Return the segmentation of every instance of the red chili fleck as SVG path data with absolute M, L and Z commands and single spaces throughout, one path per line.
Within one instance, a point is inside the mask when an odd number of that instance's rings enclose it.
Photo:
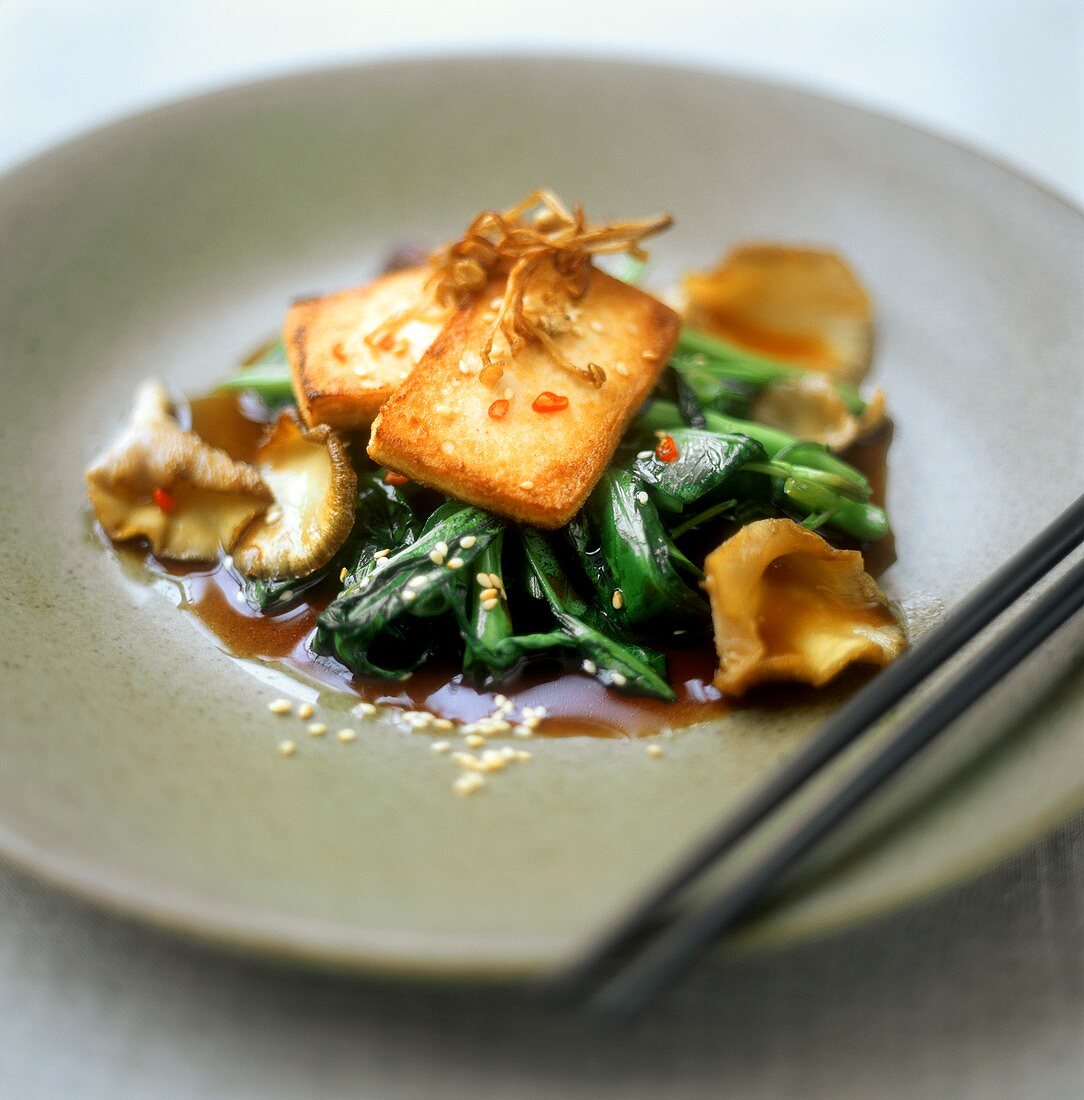
M 391 351 L 395 343 L 395 334 L 390 332 L 383 335 L 377 343 L 378 348 L 385 351 Z
M 391 485 L 401 485 L 408 482 L 409 478 L 397 472 L 389 470 L 383 477 L 384 483 Z
M 152 492 L 152 499 L 161 512 L 168 514 L 173 513 L 176 507 L 176 501 L 174 495 L 166 489 L 161 487 L 155 487 Z
M 679 458 L 679 452 L 675 441 L 671 435 L 668 434 L 661 437 L 655 451 L 656 456 L 661 462 L 671 463 L 675 461 Z
M 532 404 L 534 411 L 541 413 L 552 413 L 564 410 L 569 407 L 569 401 L 566 396 L 543 390 L 535 399 Z
M 508 413 L 510 406 L 509 400 L 505 399 L 498 399 L 489 406 L 488 415 L 492 418 L 498 420 L 503 419 Z
M 338 362 L 343 363 L 347 362 L 347 356 L 343 344 L 340 342 L 334 344 L 331 350 L 334 357 Z

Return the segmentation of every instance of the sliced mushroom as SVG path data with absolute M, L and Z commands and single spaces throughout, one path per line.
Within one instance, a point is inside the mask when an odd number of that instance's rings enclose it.
M 103 528 L 110 537 L 118 541 L 146 537 L 154 553 L 164 559 L 210 561 L 217 559 L 220 548 L 230 549 L 250 521 L 269 506 L 271 493 L 254 467 L 236 461 L 180 426 L 172 414 L 166 389 L 159 381 L 146 382 L 137 393 L 133 412 L 123 431 L 86 472 L 88 497 Z
M 818 372 L 811 372 L 796 378 L 785 379 L 762 390 L 754 400 L 751 412 L 753 420 L 781 429 L 800 439 L 819 442 L 835 451 L 842 451 L 883 423 L 885 414 L 885 400 L 882 390 L 875 390 L 862 413 L 857 417 L 849 411 L 829 378 Z
M 284 411 L 256 455 L 256 467 L 274 496 L 274 505 L 250 526 L 232 552 L 235 565 L 243 575 L 262 579 L 308 575 L 328 562 L 349 535 L 355 515 L 356 476 L 341 439 L 325 425 L 310 429 L 303 427 L 294 412 Z
M 747 244 L 737 247 L 712 271 L 689 273 L 684 282 L 688 323 L 757 352 L 791 364 L 825 372 L 837 379 L 857 383 L 868 371 L 872 350 L 872 302 L 849 264 L 835 252 L 769 244 Z
M 821 536 L 789 519 L 769 519 L 748 524 L 707 557 L 705 568 L 720 665 L 713 682 L 724 693 L 739 696 L 757 684 L 770 681 L 797 681 L 821 687 L 854 662 L 883 666 L 895 659 L 906 647 L 905 634 L 889 608 L 885 595 L 865 570 L 861 553 L 834 549 Z

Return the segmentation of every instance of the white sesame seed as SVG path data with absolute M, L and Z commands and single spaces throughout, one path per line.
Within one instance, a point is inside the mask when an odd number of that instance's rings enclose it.
M 499 297 L 494 297 L 489 304 L 490 309 L 497 310 L 500 308 L 503 302 L 503 298 Z
M 445 558 L 445 554 L 435 547 L 428 555 L 429 559 L 435 564 L 443 564 Z
M 374 559 L 378 560 L 387 558 L 391 554 L 390 548 L 382 548 L 373 554 Z
M 355 741 L 357 737 L 356 731 L 351 728 L 344 728 L 337 731 L 336 736 L 337 740 L 341 743 L 349 743 Z
M 287 589 L 280 593 L 279 600 L 282 603 L 288 603 L 293 599 L 295 594 L 292 589 Z
M 612 674 L 612 682 L 617 686 L 625 686 L 627 683 L 627 677 L 622 673 L 615 670 Z
M 403 598 L 404 602 L 412 602 L 416 599 L 417 593 L 411 589 L 407 589 L 403 594 Z
M 494 697 L 494 705 L 498 707 L 502 707 L 509 703 L 507 696 L 500 694 L 496 694 Z
M 450 441 L 446 440 L 441 445 L 441 452 L 446 455 L 451 455 L 454 450 L 454 444 Z
M 281 756 L 288 757 L 295 755 L 297 748 L 296 742 L 292 740 L 282 740 L 278 746 L 278 751 Z
M 477 542 L 477 536 L 473 535 L 462 536 L 459 543 L 462 549 L 471 549 Z
M 524 717 L 521 724 L 529 729 L 534 730 L 538 728 L 542 721 L 542 716 L 535 714 L 531 714 L 531 715 Z
M 482 572 L 476 573 L 476 580 L 479 585 L 484 588 L 489 588 L 491 584 L 488 573 Z
M 619 611 L 624 605 L 624 596 L 622 590 L 619 588 L 614 590 L 611 601 L 614 609 Z
M 358 713 L 365 716 L 372 716 L 376 714 L 378 709 L 375 704 L 368 702 L 362 702 L 355 708 Z
M 461 557 L 456 556 L 447 561 L 447 568 L 454 570 L 458 570 L 465 564 Z
M 390 563 L 390 559 L 386 556 L 374 555 L 374 565 L 376 569 L 382 569 L 387 567 Z
M 272 713 L 278 715 L 284 715 L 289 714 L 292 710 L 292 705 L 289 700 L 282 698 L 278 698 L 269 703 L 267 709 Z
M 442 540 L 435 543 L 434 549 L 443 556 L 447 555 L 449 551 L 448 543 Z
M 498 598 L 488 598 L 482 600 L 481 605 L 482 609 L 486 611 L 490 611 L 497 607 L 499 603 Z
M 305 720 L 311 718 L 314 713 L 314 707 L 308 703 L 304 703 L 298 707 L 297 714 L 300 719 Z
M 310 724 L 307 728 L 307 733 L 312 737 L 321 737 L 325 735 L 328 728 L 326 724 L 320 722 L 316 722 Z
M 597 672 L 597 666 L 595 662 L 589 659 L 585 659 L 582 663 L 582 669 L 586 674 L 594 676 Z
M 649 500 L 649 497 L 646 491 L 641 490 L 636 493 L 636 498 L 638 502 L 642 505 L 647 504 Z
M 489 585 L 498 589 L 503 589 L 503 582 L 501 576 L 495 573 L 490 573 L 488 576 Z
M 450 749 L 450 742 L 445 740 L 441 740 L 433 743 L 431 747 L 431 751 L 437 754 L 442 754 L 447 753 Z
M 454 782 L 452 786 L 455 793 L 465 796 L 475 793 L 485 785 L 485 779 L 480 775 L 472 773 L 460 776 Z
M 623 377 L 629 377 L 629 370 L 624 362 L 618 362 L 614 364 L 614 369 L 616 373 Z
M 655 759 L 662 757 L 663 753 L 662 747 L 656 744 L 651 744 L 647 746 L 645 751 L 650 758 Z
M 274 524 L 279 522 L 283 517 L 283 509 L 277 505 L 272 505 L 267 511 L 264 518 L 267 523 Z
M 523 490 L 530 490 L 534 488 L 534 483 L 530 480 L 524 480 L 519 483 L 519 488 Z
M 636 457 L 639 459 L 647 459 L 651 458 L 654 452 L 650 450 L 642 450 L 637 453 Z
M 604 326 L 600 322 L 596 320 L 592 320 L 589 326 L 593 332 L 598 333 L 602 333 L 604 330 Z
M 452 752 L 451 760 L 459 766 L 468 768 L 472 766 L 476 763 L 476 758 L 469 753 L 461 751 Z
M 503 746 L 498 750 L 504 760 L 511 761 L 516 759 L 516 750 L 511 746 Z
M 436 729 L 443 731 L 448 731 L 454 729 L 454 723 L 452 720 L 445 718 L 438 718 L 434 720 L 433 724 Z
M 660 354 L 657 352 L 650 349 L 645 349 L 642 353 L 642 358 L 648 361 L 655 361 L 660 358 Z
M 514 726 L 511 732 L 514 737 L 521 738 L 528 738 L 533 737 L 534 733 L 530 727 L 521 723 Z
M 507 763 L 506 760 L 499 750 L 495 749 L 486 749 L 481 755 L 481 762 L 485 770 L 490 771 L 499 771 L 504 769 Z
M 479 734 L 471 734 L 465 738 L 465 742 L 469 748 L 475 749 L 480 748 L 485 744 L 485 739 Z
M 420 590 L 428 585 L 429 579 L 426 574 L 417 574 L 408 580 L 407 587 L 410 589 Z
M 506 388 L 503 393 L 503 398 L 506 400 L 511 401 L 514 396 L 514 391 L 510 388 Z
M 451 407 L 445 404 L 439 404 L 434 407 L 434 411 L 438 414 L 443 415 L 449 415 L 452 411 Z

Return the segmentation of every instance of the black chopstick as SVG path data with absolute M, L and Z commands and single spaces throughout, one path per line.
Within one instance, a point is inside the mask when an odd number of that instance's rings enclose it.
M 887 713 L 1084 541 L 1084 499 L 1082 495 L 1048 526 L 969 595 L 941 624 L 929 631 L 921 641 L 842 706 L 823 728 L 736 811 L 708 834 L 679 865 L 662 878 L 578 959 L 541 980 L 538 990 L 549 999 L 568 1001 L 583 995 L 592 982 L 664 917 L 667 907 L 683 889 L 732 848 L 817 771 Z
M 810 849 L 1007 674 L 1084 605 L 1084 561 L 1079 562 L 966 668 L 909 716 L 842 787 L 826 796 L 791 827 L 740 877 L 664 930 L 647 948 L 592 998 L 592 1006 L 617 1019 L 628 1018 L 683 971 L 702 949 L 751 910 L 768 889 Z

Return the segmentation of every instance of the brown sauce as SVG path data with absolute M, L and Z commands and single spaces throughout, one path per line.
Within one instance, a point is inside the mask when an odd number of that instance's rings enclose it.
M 496 693 L 503 693 L 517 708 L 545 706 L 549 717 L 538 732 L 554 735 L 588 734 L 601 737 L 639 736 L 657 732 L 661 726 L 680 727 L 726 713 L 731 708 L 711 683 L 716 661 L 710 640 L 666 652 L 671 683 L 679 699 L 674 703 L 614 694 L 589 676 L 554 669 L 530 669 L 511 686 L 479 691 L 464 679 L 457 666 L 435 662 L 425 666 L 403 683 L 353 675 L 334 662 L 316 656 L 307 645 L 317 617 L 333 593 L 319 592 L 292 610 L 272 616 L 254 611 L 239 598 L 240 588 L 233 576 L 222 567 L 191 567 L 161 562 L 145 553 L 146 568 L 180 582 L 186 595 L 182 607 L 196 616 L 202 627 L 233 655 L 243 659 L 280 662 L 310 678 L 332 687 L 351 690 L 362 700 L 409 710 L 423 710 L 465 723 L 494 713 Z
M 314 655 L 307 645 L 317 617 L 335 592 L 317 589 L 298 607 L 273 616 L 253 611 L 240 597 L 240 588 L 232 574 L 222 567 L 196 567 L 160 562 L 144 551 L 146 568 L 180 582 L 186 595 L 182 605 L 231 654 L 242 659 L 279 662 L 319 682 L 356 693 L 359 699 L 387 706 L 430 711 L 438 716 L 467 722 L 493 713 L 496 693 L 504 693 L 517 707 L 546 706 L 549 717 L 538 732 L 554 735 L 587 734 L 606 737 L 634 737 L 657 732 L 660 727 L 678 728 L 721 715 L 734 708 L 712 685 L 716 657 L 710 638 L 665 649 L 670 681 L 678 700 L 670 702 L 616 694 L 586 675 L 550 668 L 530 669 L 511 686 L 480 691 L 465 680 L 457 666 L 435 662 L 420 669 L 406 682 L 392 682 L 353 675 L 336 663 Z M 190 402 L 191 427 L 203 438 L 240 460 L 251 461 L 265 428 L 260 405 L 231 393 L 216 393 Z M 871 478 L 878 498 L 883 498 L 885 457 L 891 437 L 890 426 L 853 449 L 847 458 Z M 887 538 L 867 555 L 868 565 L 884 568 L 895 558 Z M 773 701 L 758 692 L 757 705 Z M 783 701 L 795 693 L 781 689 Z
M 832 347 L 817 334 L 789 333 L 773 328 L 761 327 L 747 317 L 715 307 L 703 310 L 706 331 L 755 353 L 819 370 L 830 370 L 834 361 Z

